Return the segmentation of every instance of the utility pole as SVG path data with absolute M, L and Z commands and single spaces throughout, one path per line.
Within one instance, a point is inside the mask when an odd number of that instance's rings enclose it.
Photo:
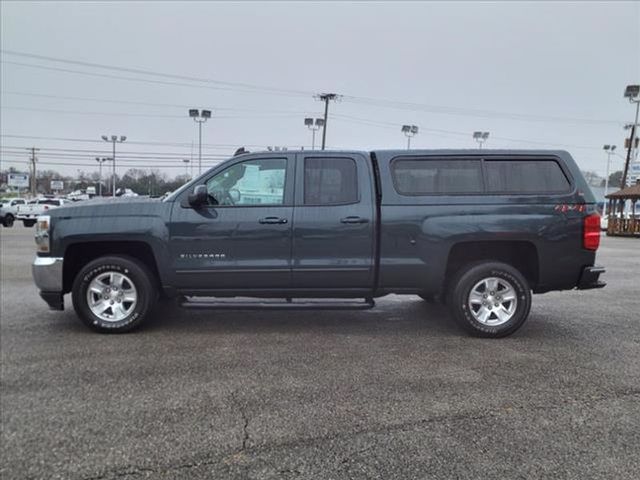
M 34 198 L 37 194 L 36 189 L 37 188 L 36 181 L 36 163 L 37 159 L 35 155 L 35 152 L 40 150 L 38 148 L 32 147 L 28 149 L 31 153 L 30 164 L 31 175 L 30 186 L 31 193 Z
M 338 100 L 340 96 L 334 93 L 322 93 L 314 97 L 325 103 L 323 128 L 322 137 L 322 142 L 321 149 L 325 151 L 326 139 L 326 134 L 328 118 L 328 108 L 330 100 Z

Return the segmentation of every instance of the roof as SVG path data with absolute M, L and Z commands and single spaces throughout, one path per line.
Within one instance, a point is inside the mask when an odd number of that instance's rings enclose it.
M 612 193 L 606 196 L 606 198 L 617 198 L 636 199 L 640 199 L 640 183 L 635 183 L 637 184 L 622 189 Z

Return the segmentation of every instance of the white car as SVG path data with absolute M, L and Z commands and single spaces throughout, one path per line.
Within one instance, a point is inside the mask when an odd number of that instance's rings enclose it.
M 2 214 L 0 215 L 0 219 L 3 225 L 8 227 L 12 226 L 15 219 L 17 215 L 18 207 L 26 204 L 26 200 L 19 198 L 2 198 L 0 201 L 0 209 L 2 210 Z
M 44 214 L 49 210 L 64 205 L 66 201 L 64 199 L 52 198 L 41 198 L 39 199 L 31 200 L 25 205 L 19 207 L 16 215 L 16 219 L 22 221 L 25 227 L 31 227 L 35 225 L 38 216 Z

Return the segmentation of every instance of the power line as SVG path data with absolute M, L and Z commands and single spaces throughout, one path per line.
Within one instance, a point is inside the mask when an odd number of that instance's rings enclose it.
M 308 96 L 313 95 L 313 92 L 265 86 L 240 82 L 234 82 L 217 80 L 208 78 L 174 74 L 142 69 L 96 63 L 35 54 L 5 49 L 1 49 L 0 52 L 10 55 L 48 61 L 75 65 L 137 74 L 151 76 L 211 84 L 223 85 L 233 87 L 240 87 L 244 89 L 258 90 L 273 93 L 285 94 L 299 96 Z
M 625 123 L 621 121 L 611 120 L 601 120 L 570 117 L 524 114 L 509 112 L 504 112 L 456 107 L 423 104 L 410 102 L 344 95 L 343 99 L 347 102 L 363 105 L 405 110 L 418 111 L 425 111 L 434 114 L 440 114 L 458 116 L 471 116 L 487 118 L 503 118 L 511 120 L 528 121 L 557 122 L 567 123 L 590 124 L 596 125 L 605 124 L 620 126 Z
M 41 113 L 72 114 L 75 115 L 102 116 L 127 117 L 160 118 L 165 118 L 184 119 L 185 115 L 152 114 L 124 112 L 103 112 L 87 111 L 65 110 L 42 108 L 7 106 L 1 106 L 0 110 L 8 110 L 31 111 Z M 286 113 L 288 114 L 271 114 L 244 116 L 215 115 L 215 119 L 248 119 L 275 118 L 298 117 L 299 114 Z
M 257 90 L 232 88 L 228 87 L 218 87 L 210 85 L 200 85 L 189 83 L 143 78 L 129 77 L 104 73 L 89 72 L 49 66 L 10 61 L 0 59 L 0 63 L 28 68 L 40 69 L 65 73 L 69 73 L 88 76 L 136 82 L 169 86 L 175 86 L 204 89 L 223 91 L 233 91 L 241 93 L 267 93 L 279 95 L 288 95 L 284 93 L 270 92 L 262 92 Z
M 17 138 L 31 140 L 47 140 L 68 142 L 89 143 L 93 143 L 104 144 L 100 139 L 87 139 L 63 137 L 38 136 L 10 134 L 0 134 L 0 137 Z M 186 147 L 191 148 L 191 142 L 170 142 L 148 141 L 134 141 L 130 140 L 126 143 L 133 145 L 156 145 L 169 146 Z M 234 149 L 243 146 L 253 148 L 265 148 L 265 146 L 261 144 L 248 144 L 244 143 L 240 144 L 209 144 L 203 143 L 203 147 L 226 147 Z
M 158 107 L 163 108 L 173 108 L 182 110 L 190 108 L 191 104 L 174 104 L 146 102 L 116 99 L 110 99 L 90 97 L 81 97 L 61 95 L 45 94 L 30 92 L 7 91 L 5 90 L 0 93 L 6 95 L 25 96 L 30 97 L 89 102 L 94 102 L 110 104 L 119 104 Z M 226 107 L 215 106 L 215 111 L 239 112 L 273 114 L 310 115 L 317 115 L 311 111 L 273 110 L 265 110 L 248 108 Z

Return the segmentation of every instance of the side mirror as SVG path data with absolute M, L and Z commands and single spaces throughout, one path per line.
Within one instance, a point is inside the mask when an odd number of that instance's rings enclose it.
M 188 201 L 191 206 L 195 208 L 199 208 L 201 206 L 206 204 L 208 200 L 208 191 L 206 185 L 199 185 L 194 188 L 193 193 L 188 196 Z

